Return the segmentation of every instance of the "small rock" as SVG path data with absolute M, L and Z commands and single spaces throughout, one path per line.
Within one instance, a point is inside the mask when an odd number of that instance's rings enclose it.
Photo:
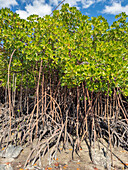
M 107 154 L 102 148 L 102 150 L 92 149 L 92 156 L 94 164 L 103 166 L 104 168 L 111 169 L 111 160 L 109 156 Z
M 13 145 L 9 145 L 6 150 L 4 150 L 0 151 L 0 156 L 4 158 L 17 158 L 22 150 L 23 148 L 20 146 L 18 146 L 14 147 Z
M 12 155 L 14 151 L 14 149 L 15 149 L 13 145 L 9 145 L 11 146 L 8 146 L 5 152 L 4 151 L 2 157 L 8 158 L 12 157 Z
M 21 146 L 17 146 L 16 148 L 15 146 L 14 152 L 12 154 L 12 158 L 17 158 L 18 157 L 20 153 L 23 149 Z

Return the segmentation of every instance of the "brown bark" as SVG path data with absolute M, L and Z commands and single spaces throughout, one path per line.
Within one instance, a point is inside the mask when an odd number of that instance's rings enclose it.
M 12 58 L 14 54 L 14 53 L 16 50 L 15 48 L 11 55 L 8 68 L 8 89 L 9 103 L 9 110 L 10 124 L 10 138 L 11 136 L 11 115 L 12 117 L 11 112 L 12 108 L 11 99 L 11 92 L 9 82 L 10 84 L 9 80 L 10 82 L 9 76 L 10 78 L 10 70 Z M 14 116 L 14 115 L 13 114 L 13 116 Z

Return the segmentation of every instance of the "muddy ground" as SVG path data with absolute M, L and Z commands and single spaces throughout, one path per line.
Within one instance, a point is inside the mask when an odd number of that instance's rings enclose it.
M 25 169 L 29 170 L 30 169 L 39 169 L 41 166 L 40 170 L 65 170 L 63 169 L 70 170 L 102 170 L 106 169 L 121 170 L 128 169 L 126 166 L 127 166 L 128 166 L 128 151 L 124 150 L 123 148 L 119 147 L 112 148 L 112 153 L 113 151 L 112 158 L 110 152 L 107 147 L 107 143 L 105 141 L 101 140 L 102 143 L 96 142 L 94 146 L 93 144 L 90 151 L 85 141 L 83 141 L 81 145 L 81 149 L 79 150 L 78 155 L 74 152 L 74 158 L 72 161 L 72 153 L 73 151 L 71 146 L 67 144 L 67 149 L 64 150 L 60 144 L 60 153 L 59 150 L 54 159 L 53 162 L 49 162 L 49 154 L 47 153 L 43 158 L 41 157 L 40 161 L 38 160 L 33 166 L 29 164 Z M 15 159 L 9 162 L 8 160 L 4 158 L 0 158 L 0 164 L 4 163 L 9 164 L 13 167 L 13 170 L 20 170 L 24 169 L 24 165 L 30 152 L 31 152 L 32 148 L 36 147 L 36 142 L 33 142 L 33 146 L 28 146 L 24 148 L 20 155 Z M 111 157 L 113 160 L 113 165 L 111 168 L 111 162 L 112 164 Z M 125 163 L 126 165 L 125 167 L 124 165 Z

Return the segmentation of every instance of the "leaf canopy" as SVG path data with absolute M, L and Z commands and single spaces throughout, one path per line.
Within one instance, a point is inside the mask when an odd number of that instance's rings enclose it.
M 66 86 L 70 87 L 79 86 L 82 82 L 86 82 L 86 86 L 90 91 L 101 92 L 109 92 L 111 95 L 112 89 L 116 87 L 120 88 L 124 95 L 128 96 L 128 46 L 127 48 L 128 40 L 128 24 L 126 21 L 127 15 L 123 12 L 115 17 L 119 21 L 114 21 L 110 28 L 106 19 L 103 16 L 93 17 L 89 21 L 89 17 L 81 14 L 81 12 L 74 7 L 69 7 L 69 4 L 63 4 L 61 10 L 55 10 L 52 16 L 46 15 L 43 19 L 37 15 L 32 15 L 27 18 L 27 20 L 21 19 L 18 14 L 14 13 L 9 8 L 2 8 L 0 11 L 0 44 L 1 42 L 0 51 L 0 81 L 2 81 L 2 85 L 5 86 L 7 81 L 7 70 L 10 56 L 14 49 L 16 49 L 11 66 L 11 76 L 15 73 L 17 76 L 17 83 L 20 84 L 22 80 L 23 85 L 29 84 L 30 87 L 34 87 L 35 83 L 34 78 L 35 74 L 38 74 L 41 60 L 43 61 L 43 70 L 46 75 L 50 70 L 51 74 L 56 69 L 59 73 L 59 78 L 61 81 L 62 86 Z

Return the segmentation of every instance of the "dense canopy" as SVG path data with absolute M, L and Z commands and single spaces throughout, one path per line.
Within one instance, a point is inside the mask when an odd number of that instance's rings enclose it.
M 50 71 L 51 73 L 58 72 L 59 78 L 61 81 L 61 85 L 70 87 L 79 86 L 82 82 L 86 81 L 86 87 L 91 91 L 103 91 L 108 92 L 108 87 L 110 93 L 116 87 L 122 91 L 124 95 L 128 96 L 128 46 L 127 48 L 128 40 L 128 24 L 126 21 L 127 15 L 123 12 L 115 17 L 117 20 L 110 27 L 105 19 L 102 16 L 92 17 L 90 21 L 88 16 L 84 15 L 74 7 L 69 7 L 69 4 L 62 5 L 61 10 L 55 10 L 52 16 L 47 15 L 43 18 L 36 15 L 32 15 L 27 18 L 27 20 L 21 19 L 18 14 L 14 13 L 7 8 L 0 10 L 0 40 L 1 44 L 0 67 L 0 81 L 2 81 L 2 86 L 6 86 L 9 60 L 14 49 L 16 49 L 12 60 L 10 73 L 12 78 L 14 72 L 17 78 L 17 85 L 21 84 L 21 80 L 24 87 L 28 85 L 33 89 L 37 80 L 34 80 L 35 75 L 38 73 L 41 61 L 42 59 L 42 66 L 44 74 L 46 74 Z

